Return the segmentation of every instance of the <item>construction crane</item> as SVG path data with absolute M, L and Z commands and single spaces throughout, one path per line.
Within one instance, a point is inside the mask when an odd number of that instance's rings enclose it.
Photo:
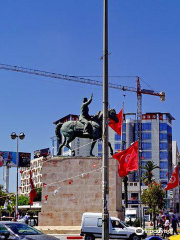
M 158 92 L 151 90 L 145 89 L 141 89 L 140 80 L 138 76 L 137 79 L 137 86 L 136 88 L 132 87 L 119 85 L 120 84 L 109 83 L 109 88 L 125 91 L 128 91 L 133 92 L 137 94 L 137 138 L 139 142 L 138 147 L 139 152 L 138 150 L 139 170 L 139 190 L 141 196 L 141 154 L 142 153 L 141 146 L 141 133 L 142 113 L 142 94 L 143 94 L 161 97 L 160 98 L 161 101 L 165 101 L 165 93 L 163 92 Z M 0 69 L 5 70 L 17 72 L 46 77 L 48 78 L 52 78 L 79 83 L 93 85 L 99 86 L 103 86 L 103 82 L 86 78 L 82 77 L 72 76 L 60 74 L 32 69 L 18 66 L 14 66 L 0 63 Z M 141 201 L 141 197 L 140 198 L 140 216 L 142 216 Z
M 86 78 L 82 77 L 72 76 L 55 73 L 27 68 L 18 66 L 14 66 L 0 63 L 0 69 L 5 70 L 23 73 L 51 78 L 59 79 L 63 80 L 68 81 L 85 84 L 100 86 L 103 86 L 103 82 Z M 160 97 L 160 100 L 163 101 L 165 100 L 165 93 L 163 92 L 158 92 L 151 90 L 145 89 L 141 89 L 141 87 L 139 77 L 137 77 L 137 88 L 133 87 L 125 86 L 117 84 L 111 83 L 109 83 L 109 88 L 125 91 L 129 91 L 132 92 L 137 93 L 137 135 L 140 145 L 139 143 L 140 149 L 141 147 L 141 131 L 142 111 L 142 94 L 156 96 Z M 141 152 L 141 149 L 140 150 L 139 148 L 140 152 Z

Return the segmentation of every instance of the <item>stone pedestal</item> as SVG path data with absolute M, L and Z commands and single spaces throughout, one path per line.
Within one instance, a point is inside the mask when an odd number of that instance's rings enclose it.
M 82 157 L 55 157 L 43 163 L 42 174 L 42 182 L 47 184 L 47 186 L 43 188 L 42 195 L 42 210 L 39 216 L 39 226 L 78 226 L 81 224 L 82 214 L 85 212 L 102 212 L 102 174 L 101 170 L 94 171 L 102 167 L 102 158 Z M 118 168 L 116 159 L 109 159 L 109 208 L 110 216 L 116 216 L 122 219 L 122 212 L 120 212 L 121 207 L 120 204 L 120 199 L 122 194 L 120 189 L 121 179 L 118 175 L 117 170 Z M 53 194 L 55 189 L 59 189 L 56 195 Z M 48 195 L 47 203 L 44 197 Z M 73 177 L 73 180 L 68 179 Z

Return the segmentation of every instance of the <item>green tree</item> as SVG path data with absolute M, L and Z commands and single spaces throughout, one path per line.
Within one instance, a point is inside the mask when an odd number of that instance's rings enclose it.
M 147 161 L 146 165 L 141 167 L 141 168 L 145 170 L 144 174 L 143 172 L 142 180 L 145 184 L 146 185 L 150 185 L 154 180 L 153 176 L 154 178 L 153 170 L 161 167 L 158 167 L 160 166 L 155 165 L 153 161 Z
M 28 197 L 24 195 L 20 195 L 18 198 L 18 205 L 20 206 L 25 205 L 29 205 L 29 197 Z
M 0 185 L 0 206 L 4 206 L 4 204 L 7 198 L 8 194 L 3 191 L 3 187 L 4 186 Z
M 14 211 L 14 205 L 11 203 L 7 205 L 7 211 L 9 214 L 10 217 L 11 215 Z
M 163 209 L 165 206 L 165 191 L 162 187 L 161 184 L 159 184 L 155 182 L 153 182 L 147 187 L 149 188 L 144 190 L 142 196 L 141 194 L 141 198 L 142 204 L 143 204 L 147 205 L 149 208 L 149 213 L 152 213 L 153 217 L 153 224 L 155 229 L 155 222 L 156 216 L 159 212 L 159 210 Z
M 19 195 L 18 198 L 18 205 L 20 206 L 25 205 L 29 205 L 29 197 L 28 197 L 24 195 Z M 16 203 L 16 196 L 12 196 L 14 197 L 11 197 L 12 203 L 15 207 Z
M 34 202 L 41 201 L 42 189 L 43 188 L 35 188 L 37 196 L 34 198 Z

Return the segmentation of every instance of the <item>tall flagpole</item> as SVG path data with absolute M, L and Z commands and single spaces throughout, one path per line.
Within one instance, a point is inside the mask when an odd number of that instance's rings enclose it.
M 109 158 L 108 149 L 108 127 L 107 123 L 108 117 L 108 0 L 104 0 L 104 4 L 103 23 L 103 130 L 102 134 L 103 146 L 102 151 L 103 149 L 102 160 L 102 200 L 103 204 L 102 209 L 102 239 L 105 240 L 109 240 L 109 188 L 109 162 L 108 156 Z

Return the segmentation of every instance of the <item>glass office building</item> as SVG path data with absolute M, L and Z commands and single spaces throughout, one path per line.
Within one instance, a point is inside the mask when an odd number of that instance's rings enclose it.
M 168 113 L 147 113 L 142 115 L 142 127 L 141 125 L 142 133 L 142 143 L 141 147 L 142 151 L 141 156 L 141 165 L 144 167 L 147 161 L 152 161 L 161 168 L 159 169 L 155 169 L 154 174 L 156 181 L 161 181 L 163 187 L 167 186 L 168 177 L 171 176 L 172 168 L 172 121 L 174 118 Z M 124 116 L 123 131 L 123 149 L 129 148 L 130 144 L 137 140 L 137 125 L 135 120 L 131 119 L 126 119 L 126 115 Z M 109 135 L 109 139 L 111 143 L 114 148 L 115 153 L 116 152 L 121 149 L 121 136 L 113 132 L 110 128 Z M 129 175 L 129 182 L 138 182 L 138 176 L 137 172 Z M 101 156 L 102 152 L 102 146 L 100 142 L 98 144 L 98 156 Z M 143 169 L 142 172 L 143 175 Z

